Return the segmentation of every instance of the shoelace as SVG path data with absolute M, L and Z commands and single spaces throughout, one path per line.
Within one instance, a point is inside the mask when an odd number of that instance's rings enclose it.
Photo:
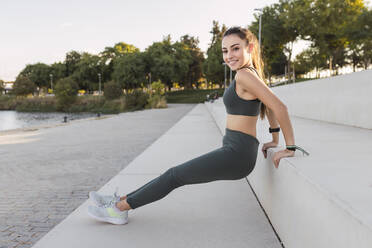
M 117 202 L 117 198 L 119 197 L 117 193 L 118 189 L 118 187 L 116 187 L 116 189 L 111 200 L 107 203 L 103 204 L 103 206 L 104 208 L 113 207 L 116 202 Z

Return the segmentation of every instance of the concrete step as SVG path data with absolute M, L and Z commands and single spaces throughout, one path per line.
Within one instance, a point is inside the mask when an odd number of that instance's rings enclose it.
M 248 178 L 264 209 L 283 243 L 286 248 L 328 248 L 332 247 L 343 248 L 357 247 L 362 248 L 372 247 L 372 159 L 372 130 L 302 118 L 291 115 L 291 109 L 289 108 L 290 119 L 294 130 L 296 144 L 309 152 L 311 156 L 304 156 L 301 151 L 296 151 L 295 157 L 281 159 L 278 170 L 271 161 L 274 152 L 285 149 L 285 141 L 281 131 L 279 147 L 268 150 L 268 159 L 264 158 L 261 149 L 263 144 L 272 140 L 272 135 L 268 132 L 269 124 L 267 119 L 258 121 L 257 128 L 257 137 L 260 143 L 257 165 Z M 226 112 L 221 97 L 213 103 L 205 103 L 211 114 L 215 119 L 221 131 L 225 130 Z
M 277 248 L 282 247 L 259 204 L 246 179 L 231 181 L 217 181 L 205 184 L 187 185 L 176 189 L 162 199 L 134 210 L 129 210 L 129 224 L 122 226 L 117 226 L 96 221 L 87 215 L 87 207 L 92 203 L 88 200 L 78 208 L 39 241 L 34 248 L 49 247 L 70 247 L 137 247 L 248 247 Z M 204 104 L 199 104 L 168 131 L 158 139 L 116 176 L 100 189 L 100 193 L 113 193 L 116 187 L 119 187 L 119 193 L 124 194 L 136 189 L 167 170 L 171 167 L 220 147 L 222 143 L 222 135 Z

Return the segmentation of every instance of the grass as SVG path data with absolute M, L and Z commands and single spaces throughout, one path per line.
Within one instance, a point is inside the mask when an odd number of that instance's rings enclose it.
M 223 95 L 224 89 L 225 88 L 220 88 L 222 89 L 209 89 L 205 90 L 201 89 L 191 90 L 184 90 L 176 91 L 166 92 L 165 97 L 166 95 L 166 101 L 169 103 L 203 103 L 206 99 L 208 94 L 210 94 L 213 92 L 217 92 L 219 97 Z

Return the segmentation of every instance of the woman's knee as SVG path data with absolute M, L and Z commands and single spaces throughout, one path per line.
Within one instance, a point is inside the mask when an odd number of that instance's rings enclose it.
M 163 173 L 163 176 L 166 177 L 169 182 L 172 186 L 172 187 L 176 188 L 184 185 L 184 183 L 177 177 L 175 167 L 172 167 L 167 170 L 167 171 Z

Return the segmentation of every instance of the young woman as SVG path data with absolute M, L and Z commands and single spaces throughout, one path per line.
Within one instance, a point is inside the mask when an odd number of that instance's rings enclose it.
M 273 163 L 277 169 L 281 158 L 294 156 L 296 148 L 302 149 L 295 145 L 293 131 L 286 106 L 271 90 L 264 82 L 263 64 L 257 39 L 249 30 L 239 27 L 232 27 L 224 33 L 222 43 L 223 60 L 232 70 L 236 71 L 235 79 L 225 91 L 223 96 L 223 100 L 227 113 L 226 131 L 223 137 L 223 146 L 217 149 L 169 169 L 161 175 L 134 191 L 122 197 L 115 195 L 101 195 L 96 192 L 90 192 L 89 196 L 97 206 L 89 206 L 88 213 L 93 217 L 99 220 L 115 224 L 126 224 L 128 220 L 128 211 L 145 205 L 163 198 L 173 190 L 184 185 L 204 183 L 220 180 L 234 180 L 241 179 L 249 175 L 254 168 L 258 152 L 259 142 L 256 137 L 256 125 L 259 114 L 262 120 L 267 115 L 270 125 L 269 131 L 273 136 L 273 141 L 263 144 L 262 151 L 266 159 L 267 149 L 278 145 L 279 133 L 278 121 L 284 135 L 287 149 L 276 152 L 273 157 Z

